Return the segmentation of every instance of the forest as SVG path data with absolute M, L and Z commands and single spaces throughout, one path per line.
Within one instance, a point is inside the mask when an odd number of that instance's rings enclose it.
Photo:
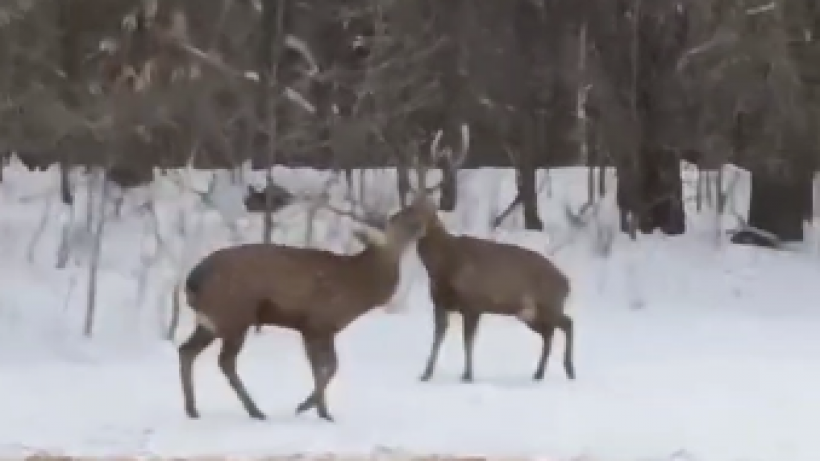
M 0 6 L 0 85 L 0 140 L 5 158 L 15 155 L 31 170 L 58 166 L 67 184 L 71 168 L 95 169 L 120 186 L 131 187 L 151 180 L 154 171 L 189 165 L 200 169 L 234 168 L 249 160 L 256 171 L 275 165 L 305 166 L 347 172 L 354 168 L 397 167 L 399 190 L 407 190 L 409 172 L 435 141 L 451 152 L 469 146 L 469 154 L 457 164 L 451 156 L 436 157 L 444 176 L 440 208 L 451 211 L 457 205 L 456 169 L 506 165 L 516 169 L 518 193 L 514 205 L 522 206 L 526 229 L 542 229 L 536 201 L 536 170 L 572 165 L 589 167 L 589 201 L 604 193 L 603 167 L 615 167 L 622 232 L 680 234 L 686 231 L 680 169 L 682 159 L 706 172 L 730 163 L 751 172 L 752 186 L 747 227 L 763 245 L 803 240 L 803 221 L 812 218 L 813 177 L 818 157 L 818 96 L 820 92 L 820 6 L 814 0 L 666 0 L 515 0 L 490 2 L 414 0 L 63 0 L 8 0 Z M 72 201 L 70 185 L 64 184 L 64 202 Z

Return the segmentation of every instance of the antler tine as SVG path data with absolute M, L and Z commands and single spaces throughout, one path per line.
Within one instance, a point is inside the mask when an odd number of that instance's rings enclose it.
M 460 126 L 461 138 L 461 149 L 456 158 L 452 157 L 453 152 L 451 148 L 439 149 L 439 144 L 444 131 L 438 130 L 431 144 L 431 156 L 434 162 L 444 157 L 449 157 L 448 168 L 454 170 L 458 170 L 466 159 L 469 152 L 470 142 L 470 128 L 468 124 L 464 123 Z M 431 193 L 439 189 L 443 185 L 443 180 L 436 185 L 428 188 L 425 181 L 424 186 L 419 188 L 426 194 Z
M 440 140 L 443 135 L 443 131 L 438 129 L 430 146 L 430 162 L 422 160 L 422 156 L 418 148 L 414 148 L 416 151 L 413 159 L 413 163 L 417 179 L 416 194 L 420 196 L 424 196 L 437 189 L 439 186 L 434 187 L 432 188 L 427 186 L 427 175 L 431 163 L 435 163 L 435 160 L 441 156 L 439 149 Z
M 359 214 L 355 212 L 341 209 L 332 205 L 327 202 L 319 204 L 321 207 L 341 216 L 347 217 L 355 221 L 370 227 L 383 228 L 386 221 L 386 217 L 375 212 L 370 212 L 363 214 Z
M 431 143 L 430 150 L 430 157 L 431 163 L 434 163 L 441 158 L 444 157 L 446 149 L 443 150 L 439 148 L 440 141 L 443 136 L 443 130 L 439 129 L 436 133 Z
M 429 167 L 426 162 L 422 160 L 422 156 L 417 144 L 413 144 L 413 164 L 416 176 L 417 183 L 416 188 L 417 191 L 423 191 L 426 187 L 427 172 Z
M 364 214 L 360 214 L 350 210 L 344 210 L 331 204 L 329 194 L 326 192 L 319 195 L 306 195 L 299 197 L 311 203 L 317 208 L 321 208 L 341 216 L 347 217 L 354 221 L 367 226 L 382 229 L 387 221 L 387 214 L 378 213 L 372 210 Z
M 458 169 L 462 166 L 466 159 L 470 150 L 471 135 L 470 131 L 470 127 L 468 123 L 463 123 L 460 128 L 461 138 L 461 150 L 456 160 L 450 162 L 453 169 Z

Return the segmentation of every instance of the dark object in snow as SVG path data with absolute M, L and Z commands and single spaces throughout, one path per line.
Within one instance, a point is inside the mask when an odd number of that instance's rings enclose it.
M 732 244 L 751 245 L 773 249 L 780 249 L 781 246 L 778 238 L 770 233 L 752 228 L 747 228 L 732 232 L 730 240 Z
M 125 190 L 134 188 L 150 184 L 153 180 L 153 170 L 150 168 L 143 168 L 139 166 L 114 166 L 107 171 L 106 176 L 107 180 Z
M 271 211 L 275 212 L 289 205 L 294 199 L 293 194 L 273 182 L 260 192 L 251 186 L 248 186 L 248 192 L 244 200 L 244 203 L 248 212 L 266 212 L 266 195 L 268 190 L 270 190 L 271 196 Z

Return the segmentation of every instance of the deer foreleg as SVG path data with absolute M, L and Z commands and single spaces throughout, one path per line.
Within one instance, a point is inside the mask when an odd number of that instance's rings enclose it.
M 574 328 L 572 319 L 565 315 L 562 315 L 558 322 L 557 327 L 562 330 L 565 336 L 565 345 L 564 366 L 566 374 L 569 379 L 575 379 L 576 376 L 573 359 L 574 343 Z
M 190 418 L 198 418 L 199 414 L 197 409 L 193 381 L 193 364 L 198 355 L 214 341 L 215 337 L 210 331 L 201 326 L 197 326 L 195 330 L 187 341 L 178 348 L 179 358 L 180 375 L 182 386 L 185 410 L 187 414 Z
M 230 386 L 234 390 L 245 409 L 252 418 L 259 419 L 265 419 L 265 415 L 260 411 L 250 396 L 238 375 L 236 368 L 236 359 L 243 346 L 245 339 L 246 331 L 243 331 L 241 335 L 237 335 L 229 338 L 224 338 L 221 350 L 218 359 L 219 366 L 228 381 Z
M 554 333 L 555 328 L 550 325 L 539 324 L 531 325 L 529 326 L 540 335 L 542 339 L 542 351 L 533 378 L 535 380 L 542 380 L 544 376 L 549 355 L 550 355 L 552 338 Z
M 442 306 L 436 305 L 434 309 L 434 336 L 429 356 L 427 360 L 425 368 L 420 379 L 423 381 L 428 381 L 431 377 L 434 371 L 438 357 L 440 349 L 447 331 L 449 320 L 447 311 Z
M 314 390 L 304 401 L 297 406 L 296 413 L 298 414 L 316 407 L 318 415 L 322 418 L 332 422 L 333 420 L 327 407 L 325 393 L 330 382 L 335 375 L 338 367 L 338 360 L 333 337 L 319 339 L 309 338 L 303 338 L 305 346 L 306 354 L 309 360 L 314 380 Z
M 467 382 L 473 382 L 473 355 L 475 340 L 478 328 L 480 318 L 480 314 L 471 312 L 462 312 L 463 320 L 464 359 L 465 358 L 464 370 L 461 380 Z

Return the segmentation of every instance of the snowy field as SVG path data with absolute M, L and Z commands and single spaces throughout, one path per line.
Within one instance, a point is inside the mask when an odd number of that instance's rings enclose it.
M 313 386 L 299 340 L 295 333 L 270 327 L 252 335 L 239 361 L 239 372 L 268 419 L 262 422 L 249 419 L 217 368 L 215 346 L 200 357 L 196 371 L 201 420 L 190 421 L 183 414 L 174 345 L 185 339 L 192 326 L 188 309 L 173 343 L 163 339 L 170 315 L 170 287 L 203 253 L 232 241 L 259 239 L 261 223 L 240 210 L 241 193 L 220 173 L 212 209 L 190 190 L 206 190 L 209 174 L 184 172 L 127 195 L 121 216 L 105 223 L 93 337 L 83 336 L 92 238 L 86 229 L 86 185 L 78 184 L 74 214 L 59 202 L 54 172 L 30 173 L 10 165 L 0 189 L 0 457 L 19 457 L 37 452 L 91 456 L 174 456 L 216 455 L 242 457 L 301 454 L 373 455 L 389 459 L 432 454 L 552 460 L 627 461 L 678 460 L 717 461 L 816 461 L 820 456 L 820 259 L 813 228 L 807 245 L 781 252 L 729 245 L 724 231 L 735 223 L 731 217 L 718 220 L 708 206 L 699 214 L 690 206 L 687 236 L 642 236 L 635 243 L 618 234 L 610 246 L 604 243 L 617 222 L 612 193 L 603 199 L 596 222 L 582 231 L 570 230 L 563 217 L 566 202 L 576 209 L 586 200 L 586 171 L 572 169 L 553 171 L 541 179 L 541 209 L 547 228 L 544 233 L 520 232 L 520 215 L 515 214 L 499 230 L 490 231 L 489 222 L 514 196 L 513 172 L 486 169 L 461 172 L 460 209 L 444 217 L 454 231 L 511 241 L 549 254 L 574 282 L 570 311 L 576 322 L 576 382 L 567 381 L 562 370 L 563 337 L 557 333 L 547 378 L 539 384 L 530 380 L 540 348 L 536 336 L 515 321 L 493 317 L 482 322 L 476 352 L 476 383 L 459 382 L 462 364 L 460 322 L 453 322 L 434 380 L 425 384 L 418 380 L 432 337 L 431 307 L 424 275 L 414 252 L 407 257 L 402 288 L 390 306 L 361 318 L 339 337 L 340 369 L 327 397 L 337 423 L 329 424 L 309 413 L 294 417 L 294 408 Z M 307 244 L 352 252 L 346 221 L 320 213 Z M 277 215 L 276 240 L 305 246 L 307 213 L 296 204 Z M 306 191 L 320 187 L 326 176 L 309 170 L 276 170 L 276 179 L 291 190 Z M 368 188 L 393 193 L 392 175 L 381 171 L 368 176 Z M 749 187 L 744 176 L 733 195 L 738 211 L 744 211 Z M 70 251 L 58 251 L 62 234 L 68 236 Z M 154 204 L 156 220 L 145 211 L 144 203 Z M 54 268 L 61 255 L 67 268 Z

